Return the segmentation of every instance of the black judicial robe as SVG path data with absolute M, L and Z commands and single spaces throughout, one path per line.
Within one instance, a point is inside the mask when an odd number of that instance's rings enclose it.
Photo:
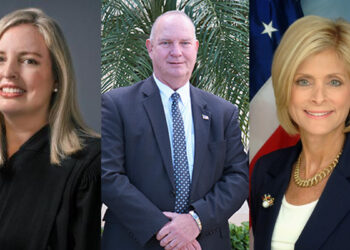
M 39 250 L 43 249 L 58 250 L 91 250 L 100 249 L 100 211 L 101 207 L 100 196 L 100 139 L 86 137 L 84 141 L 86 145 L 84 149 L 62 161 L 61 166 L 51 165 L 49 153 L 49 127 L 45 126 L 20 147 L 18 151 L 8 159 L 0 169 L 0 250 Z

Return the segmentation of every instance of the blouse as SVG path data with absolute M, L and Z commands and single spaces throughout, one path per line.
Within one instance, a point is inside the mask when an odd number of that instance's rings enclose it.
M 316 205 L 318 200 L 312 202 L 307 204 L 295 206 L 287 202 L 287 201 L 284 195 L 283 199 L 275 225 L 272 237 L 271 248 L 273 250 L 293 250 L 295 243 L 299 237 L 304 227 L 312 213 Z

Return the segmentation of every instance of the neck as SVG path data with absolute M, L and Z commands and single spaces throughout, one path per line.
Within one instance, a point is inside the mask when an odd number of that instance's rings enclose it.
M 301 168 L 304 169 L 305 174 L 305 178 L 309 178 L 313 176 L 318 172 L 326 167 L 333 162 L 333 161 L 339 153 L 342 150 L 345 138 L 345 134 L 341 131 L 332 135 L 324 136 L 318 136 L 308 135 L 301 133 L 300 135 L 303 147 L 301 154 Z
M 47 124 L 47 119 L 37 120 L 32 120 L 34 119 L 29 120 L 22 117 L 12 118 L 10 119 L 5 117 L 6 140 L 7 142 L 7 151 L 8 157 L 11 157 L 25 142 L 45 125 Z
M 180 78 L 180 77 L 171 78 L 167 79 L 165 79 L 158 77 L 156 73 L 155 74 L 156 78 L 163 83 L 168 86 L 175 91 L 180 88 L 184 86 L 189 80 L 189 78 L 185 77 Z

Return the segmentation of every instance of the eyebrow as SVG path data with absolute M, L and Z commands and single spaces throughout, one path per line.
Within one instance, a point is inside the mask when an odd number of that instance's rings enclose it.
M 37 53 L 39 52 L 29 51 L 24 51 L 17 54 L 20 56 L 33 55 L 34 55 L 40 58 L 44 57 L 41 55 L 43 54 Z M 3 51 L 0 51 L 1 56 L 2 55 L 3 55 L 7 54 Z
M 42 54 L 38 53 L 39 52 L 29 51 L 23 51 L 25 52 L 20 52 L 19 55 L 21 56 L 30 55 L 34 55 L 41 58 L 43 57 Z
M 294 78 L 302 76 L 303 77 L 308 78 L 312 78 L 314 77 L 308 74 L 300 73 L 296 73 L 294 76 Z
M 333 73 L 326 76 L 329 77 L 345 77 L 347 76 L 341 73 Z
M 334 73 L 332 73 L 325 76 L 328 78 L 336 77 L 343 78 L 347 76 L 341 73 L 336 73 L 338 72 Z M 311 75 L 303 73 L 299 73 L 295 74 L 294 78 L 300 77 L 309 78 L 307 79 L 312 79 L 315 78 Z
M 187 41 L 196 40 L 193 38 L 184 38 L 182 39 L 176 39 L 174 40 Z M 160 38 L 157 40 L 162 41 L 171 41 L 174 39 L 171 38 Z

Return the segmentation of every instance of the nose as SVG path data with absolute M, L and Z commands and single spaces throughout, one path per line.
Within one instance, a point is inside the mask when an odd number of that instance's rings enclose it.
M 315 84 L 315 85 L 312 91 L 312 102 L 316 104 L 321 104 L 326 98 L 326 89 L 324 85 L 325 84 Z
M 0 73 L 1 77 L 2 77 L 9 79 L 16 79 L 18 76 L 18 68 L 16 62 L 13 60 L 7 60 L 2 63 L 1 62 L 0 70 L 1 68 Z
M 182 55 L 181 47 L 179 43 L 174 43 L 171 50 L 171 55 L 175 57 L 178 57 Z

